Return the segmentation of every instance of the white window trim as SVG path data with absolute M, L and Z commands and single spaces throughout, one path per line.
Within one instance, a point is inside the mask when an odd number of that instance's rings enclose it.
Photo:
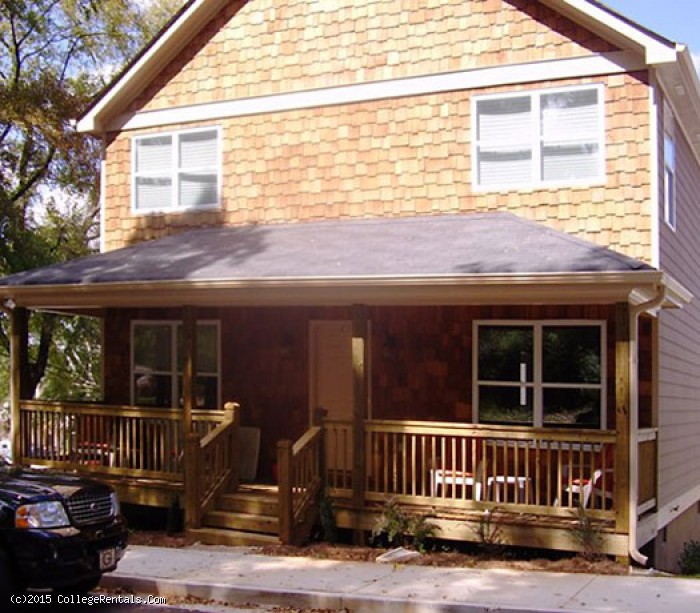
M 146 215 L 198 211 L 209 211 L 222 209 L 222 159 L 221 126 L 211 126 L 193 129 L 173 131 L 156 132 L 134 136 L 131 140 L 131 212 L 135 215 Z M 217 184 L 217 199 L 216 203 L 204 206 L 188 207 L 179 206 L 179 189 L 178 174 L 180 170 L 177 159 L 179 149 L 177 145 L 180 137 L 185 135 L 212 131 L 216 131 L 216 162 Z M 170 176 L 172 183 L 172 201 L 170 207 L 141 209 L 136 206 L 136 181 L 137 177 L 136 164 L 136 142 L 151 138 L 170 136 L 172 140 L 172 154 Z M 146 176 L 150 173 L 142 173 L 138 176 Z M 153 175 L 161 176 L 158 172 Z
M 160 320 L 139 319 L 131 321 L 130 330 L 130 370 L 129 374 L 130 384 L 130 394 L 131 404 L 135 406 L 135 387 L 134 382 L 135 366 L 135 345 L 134 338 L 135 328 L 140 325 L 162 325 L 171 327 L 171 363 L 174 367 L 169 371 L 154 371 L 154 374 L 166 375 L 171 377 L 171 397 L 175 404 L 172 408 L 180 408 L 178 401 L 178 376 L 183 375 L 177 368 L 177 328 L 183 324 L 181 320 Z M 194 376 L 215 376 L 217 380 L 217 408 L 222 407 L 222 362 L 221 324 L 219 320 L 197 320 L 196 325 L 212 325 L 216 326 L 217 350 L 217 361 L 218 369 L 215 373 L 199 371 Z
M 607 322 L 603 320 L 580 320 L 567 319 L 563 320 L 477 320 L 473 321 L 472 337 L 472 422 L 479 424 L 479 385 L 490 385 L 508 387 L 519 387 L 533 390 L 533 427 L 539 428 L 546 427 L 543 423 L 543 390 L 549 387 L 560 389 L 566 388 L 577 389 L 601 389 L 601 430 L 607 430 Z M 543 381 L 542 364 L 542 328 L 551 327 L 598 327 L 600 331 L 601 351 L 601 384 L 585 384 L 547 383 Z M 479 338 L 479 330 L 480 326 L 523 327 L 532 328 L 534 333 L 533 378 L 532 382 L 494 381 L 480 382 L 478 378 Z
M 472 190 L 477 193 L 530 190 L 564 186 L 579 187 L 596 186 L 606 184 L 606 168 L 605 89 L 603 83 L 592 83 L 565 87 L 513 91 L 473 96 L 471 102 L 471 146 Z M 538 122 L 533 122 L 531 144 L 535 145 L 532 150 L 533 157 L 532 162 L 534 168 L 539 169 L 541 160 L 540 144 L 541 138 L 539 134 L 540 99 L 542 94 L 553 94 L 587 89 L 596 89 L 598 93 L 599 130 L 597 136 L 597 141 L 600 146 L 600 153 L 598 163 L 598 173 L 596 177 L 576 180 L 544 181 L 533 176 L 533 181 L 521 184 L 504 184 L 480 185 L 478 175 L 478 152 L 479 142 L 477 138 L 478 126 L 477 105 L 479 101 L 494 99 L 501 99 L 530 96 L 532 103 L 532 114 L 538 118 Z
M 675 138 L 671 130 L 664 130 L 663 149 L 664 149 L 663 164 L 663 198 L 664 218 L 665 224 L 675 232 L 677 227 L 677 151 Z M 666 154 L 666 142 L 670 140 L 674 153 L 673 164 L 670 164 Z M 669 183 L 667 178 L 670 173 L 672 180 L 672 190 L 669 198 Z

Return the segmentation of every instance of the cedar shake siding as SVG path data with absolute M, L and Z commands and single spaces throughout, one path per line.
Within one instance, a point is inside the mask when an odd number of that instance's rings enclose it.
M 491 66 L 587 56 L 617 50 L 613 46 L 545 6 L 530 0 L 444 0 L 434 7 L 422 0 L 335 0 L 331 2 L 316 0 L 257 0 L 249 2 L 234 2 L 197 35 L 179 57 L 163 70 L 146 92 L 135 100 L 130 111 L 151 110 L 374 81 L 418 76 Z
M 506 210 L 650 262 L 651 253 L 649 118 L 647 72 L 447 92 L 293 110 L 108 134 L 105 175 L 104 245 L 107 250 L 204 225 L 232 225 L 343 218 Z M 444 1 L 434 8 L 401 0 L 341 0 L 331 3 L 306 0 L 258 0 L 254 2 L 233 2 L 208 24 L 132 104 L 128 111 L 148 117 L 148 112 L 263 96 L 469 70 L 573 58 L 591 58 L 619 49 L 540 3 L 523 0 Z M 472 96 L 553 88 L 581 84 L 603 84 L 605 111 L 605 180 L 573 187 L 529 188 L 473 192 Z M 208 126 L 221 127 L 222 187 L 221 209 L 211 211 L 147 214 L 132 211 L 132 137 L 139 135 Z M 523 81 L 527 82 L 527 67 L 522 67 Z
M 659 135 L 660 195 L 659 199 L 660 233 L 660 266 L 692 292 L 696 299 L 679 311 L 663 311 L 660 316 L 659 362 L 660 366 L 659 379 L 660 475 L 660 508 L 697 489 L 700 472 L 700 339 L 700 241 L 700 209 L 697 204 L 700 191 L 700 166 L 679 126 L 675 126 L 676 159 L 677 227 L 674 232 L 663 220 L 663 121 L 659 121 Z
M 205 124 L 221 126 L 223 158 L 221 210 L 147 215 L 132 212 L 131 196 L 132 136 L 189 127 L 182 124 L 165 129 L 124 132 L 113 136 L 107 147 L 106 178 L 105 242 L 107 250 L 205 225 L 231 225 L 361 217 L 498 211 L 508 211 L 617 250 L 635 258 L 650 262 L 651 250 L 649 106 L 645 73 L 446 93 L 233 118 Z M 475 192 L 472 187 L 473 164 L 471 157 L 471 96 L 497 92 L 528 91 L 579 84 L 600 83 L 604 84 L 606 176 L 601 184 Z
M 614 428 L 615 378 L 615 306 L 560 305 L 556 306 L 490 307 L 371 307 L 368 311 L 371 328 L 370 343 L 371 409 L 373 419 L 398 419 L 461 422 L 472 422 L 472 322 L 479 320 L 567 319 L 605 321 L 607 326 L 607 427 Z M 309 323 L 316 320 L 351 320 L 351 309 L 338 307 L 314 308 L 197 308 L 197 319 L 221 321 L 221 402 L 232 400 L 241 403 L 243 425 L 260 427 L 262 435 L 260 468 L 264 476 L 270 477 L 277 439 L 299 437 L 309 424 Z M 116 309 L 107 311 L 105 321 L 105 402 L 130 405 L 130 386 L 123 383 L 130 371 L 130 329 L 132 320 L 180 320 L 180 309 Z

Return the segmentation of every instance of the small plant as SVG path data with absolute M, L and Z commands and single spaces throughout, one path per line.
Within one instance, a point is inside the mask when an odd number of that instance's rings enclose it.
M 372 542 L 385 541 L 386 545 L 390 547 L 394 547 L 403 546 L 405 542 L 405 537 L 409 529 L 409 519 L 394 499 L 390 499 L 385 505 L 382 513 L 372 530 L 371 536 Z
M 335 517 L 335 511 L 331 497 L 327 488 L 324 488 L 319 495 L 319 519 L 321 531 L 321 537 L 323 541 L 335 544 L 338 539 L 337 525 Z
M 438 530 L 437 526 L 429 521 L 427 515 L 416 515 L 410 517 L 408 531 L 412 539 L 414 548 L 421 553 L 425 553 L 428 548 L 428 541 L 436 536 Z
M 482 549 L 490 553 L 494 553 L 502 549 L 504 545 L 504 541 L 502 527 L 499 514 L 500 510 L 497 506 L 492 509 L 486 509 L 483 513 L 476 528 L 472 528 Z
M 410 543 L 421 553 L 426 552 L 428 539 L 433 538 L 438 530 L 437 526 L 429 522 L 427 515 L 412 515 L 403 511 L 395 500 L 391 499 L 385 505 L 382 513 L 372 531 L 371 539 L 374 544 L 382 542 L 389 547 L 397 547 L 404 546 Z
M 583 506 L 579 506 L 577 510 L 572 512 L 577 522 L 573 525 L 572 533 L 573 537 L 581 548 L 581 556 L 587 560 L 595 560 L 600 558 L 604 542 L 602 533 L 599 527 L 592 519 Z
M 692 540 L 685 543 L 679 558 L 679 565 L 681 573 L 685 575 L 700 575 L 700 542 Z

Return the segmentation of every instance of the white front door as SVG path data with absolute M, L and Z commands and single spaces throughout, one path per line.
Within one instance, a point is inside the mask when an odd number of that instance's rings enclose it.
M 347 487 L 347 480 L 352 470 L 353 377 L 352 362 L 352 323 L 348 321 L 312 321 L 310 325 L 310 415 L 319 406 L 327 411 L 326 444 L 326 466 L 329 478 L 336 487 Z
M 311 382 L 310 407 L 311 411 L 318 407 L 322 407 L 328 412 L 327 419 L 352 421 L 353 409 L 352 333 L 352 323 L 348 321 L 312 321 L 310 331 L 310 348 Z

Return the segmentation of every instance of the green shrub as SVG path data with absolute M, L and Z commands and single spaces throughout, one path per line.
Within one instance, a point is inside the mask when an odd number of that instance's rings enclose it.
M 435 536 L 438 529 L 436 525 L 428 521 L 428 515 L 414 515 L 404 512 L 395 500 L 391 499 L 385 505 L 382 513 L 372 531 L 372 542 L 376 544 L 383 543 L 390 547 L 397 547 L 412 544 L 419 552 L 424 553 L 427 548 L 427 541 Z
M 692 540 L 685 543 L 679 559 L 679 565 L 682 574 L 689 575 L 696 575 L 700 574 L 700 542 Z

